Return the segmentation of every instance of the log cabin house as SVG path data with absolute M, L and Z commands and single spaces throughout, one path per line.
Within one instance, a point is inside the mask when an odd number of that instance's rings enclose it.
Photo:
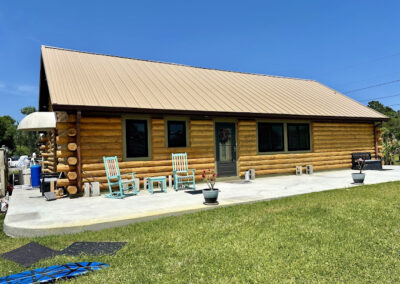
M 57 119 L 56 128 L 43 136 L 41 149 L 44 160 L 44 172 L 63 172 L 65 177 L 58 180 L 57 185 L 64 187 L 72 194 L 79 192 L 84 182 L 99 181 L 104 189 L 107 181 L 102 156 L 118 156 L 121 173 L 128 174 L 133 171 L 140 178 L 172 174 L 171 153 L 188 152 L 189 168 L 196 169 L 196 178 L 201 178 L 202 169 L 214 168 L 220 176 L 243 177 L 247 170 L 255 169 L 257 175 L 294 173 L 297 165 L 313 165 L 315 171 L 351 167 L 351 153 L 356 152 L 368 152 L 377 157 L 381 156 L 381 144 L 380 125 L 387 117 L 316 81 L 218 70 L 83 52 L 52 47 L 42 46 L 40 75 L 39 108 L 40 112 L 55 112 Z

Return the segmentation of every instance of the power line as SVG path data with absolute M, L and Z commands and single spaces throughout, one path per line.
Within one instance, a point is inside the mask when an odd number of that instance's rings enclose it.
M 368 86 L 366 87 L 355 89 L 344 92 L 345 94 L 346 92 L 346 94 L 360 91 L 372 88 L 374 88 L 382 86 L 396 83 L 400 82 L 400 79 L 395 80 L 391 81 Z
M 397 53 L 396 53 L 380 57 L 370 60 L 358 63 L 352 65 L 348 65 L 338 69 L 337 71 L 342 71 L 350 69 L 352 69 L 359 66 L 368 64 L 379 61 L 393 57 L 399 56 L 400 54 L 400 52 L 399 52 Z M 321 73 L 324 74 L 329 72 L 331 71 L 326 71 L 324 72 Z
M 378 97 L 366 99 L 360 100 L 358 101 L 370 101 L 374 100 L 383 99 L 394 97 L 400 96 L 400 93 L 399 93 L 397 94 L 396 94 L 388 96 Z

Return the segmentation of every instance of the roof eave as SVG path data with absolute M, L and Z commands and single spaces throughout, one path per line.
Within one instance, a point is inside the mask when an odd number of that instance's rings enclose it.
M 192 110 L 179 110 L 157 109 L 134 108 L 118 107 L 93 106 L 81 105 L 53 104 L 52 105 L 54 111 L 74 111 L 99 112 L 111 112 L 115 113 L 115 110 L 118 109 L 118 113 L 123 113 L 160 114 L 164 114 L 169 115 L 173 114 L 178 115 L 212 116 L 218 116 L 216 117 L 227 116 L 245 118 L 274 118 L 297 119 L 329 120 L 353 121 L 368 122 L 379 122 L 388 121 L 390 118 L 386 116 L 382 117 L 355 117 L 333 116 L 307 115 L 280 114 L 268 113 L 233 112 L 198 111 Z

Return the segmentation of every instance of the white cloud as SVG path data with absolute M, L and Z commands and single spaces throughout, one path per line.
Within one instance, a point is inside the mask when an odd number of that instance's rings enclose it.
M 0 92 L 7 94 L 15 95 L 20 96 L 25 96 L 36 95 L 38 92 L 38 87 L 34 85 L 22 84 L 10 86 L 11 85 L 6 85 L 6 84 L 0 81 Z
M 16 87 L 16 91 L 22 93 L 36 93 L 38 89 L 36 86 L 30 85 L 19 85 Z

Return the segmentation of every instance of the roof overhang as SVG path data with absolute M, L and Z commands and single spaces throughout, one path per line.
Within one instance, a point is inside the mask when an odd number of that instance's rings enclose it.
M 90 112 L 98 114 L 104 113 L 111 114 L 128 114 L 132 113 L 139 114 L 173 115 L 199 116 L 214 117 L 235 117 L 245 119 L 265 118 L 272 119 L 308 119 L 318 121 L 335 121 L 354 122 L 377 122 L 388 121 L 389 117 L 385 116 L 379 117 L 354 117 L 334 116 L 312 115 L 279 114 L 275 113 L 259 113 L 237 112 L 222 112 L 204 111 L 182 110 L 154 109 L 137 108 L 115 107 L 90 106 L 84 105 L 71 105 L 53 104 L 52 106 L 54 111 L 79 111 Z
M 30 114 L 23 118 L 21 122 L 19 124 L 17 130 L 22 131 L 44 131 L 54 129 L 56 128 L 56 116 L 55 112 L 35 112 Z

